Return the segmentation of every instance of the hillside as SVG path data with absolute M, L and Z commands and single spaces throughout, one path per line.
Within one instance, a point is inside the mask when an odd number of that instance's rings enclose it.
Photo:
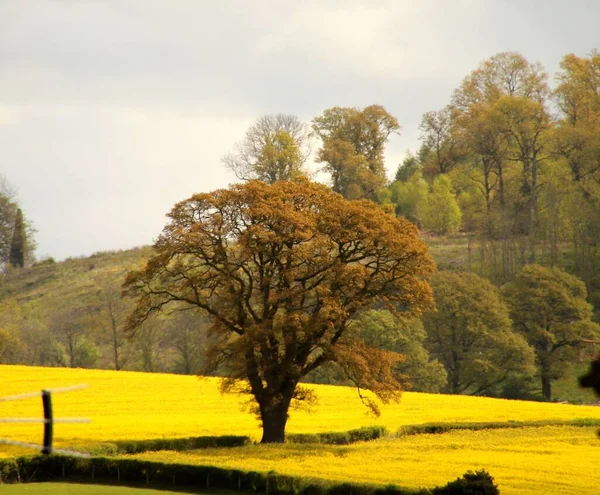
M 0 359 L 4 362 L 21 362 L 31 364 L 72 366 L 113 367 L 110 357 L 112 344 L 116 342 L 120 348 L 125 345 L 117 327 L 128 306 L 120 297 L 120 286 L 127 272 L 141 265 L 150 252 L 149 246 L 124 251 L 96 253 L 89 257 L 71 258 L 59 263 L 46 261 L 27 268 L 7 271 L 0 277 L 0 327 L 8 331 L 13 340 L 0 349 Z
M 87 298 L 92 302 L 97 291 L 98 284 L 106 281 L 118 283 L 128 271 L 142 264 L 151 252 L 151 247 L 141 247 L 129 250 L 102 252 L 96 253 L 88 257 L 69 258 L 64 261 L 56 263 L 45 261 L 30 267 L 18 270 L 10 270 L 2 275 L 0 286 L 0 304 L 6 304 L 11 302 L 26 303 L 34 302 L 44 307 L 49 307 L 56 301 L 70 303 L 82 297 Z
M 0 305 L 5 309 L 17 304 L 34 307 L 41 313 L 48 315 L 60 307 L 83 302 L 98 307 L 102 306 L 101 290 L 103 286 L 120 286 L 127 272 L 142 265 L 151 253 L 151 246 L 145 246 L 129 250 L 100 252 L 87 257 L 68 258 L 64 261 L 56 263 L 43 262 L 30 267 L 18 270 L 9 270 L 0 277 Z M 451 238 L 431 237 L 427 239 L 431 253 L 440 269 L 468 269 L 468 238 L 461 236 Z M 10 325 L 10 319 L 1 320 L 5 326 Z
M 97 253 L 88 257 L 71 258 L 59 263 L 44 262 L 21 270 L 11 270 L 3 274 L 0 283 L 0 327 L 19 338 L 20 346 L 10 344 L 0 349 L 0 357 L 3 362 L 50 366 L 69 366 L 72 359 L 74 367 L 115 368 L 115 354 L 120 369 L 193 373 L 201 363 L 201 345 L 205 338 L 206 325 L 171 318 L 160 325 L 145 329 L 138 338 L 128 342 L 120 332 L 119 326 L 130 308 L 130 302 L 120 299 L 120 286 L 127 271 L 142 265 L 151 252 L 151 247 L 147 246 L 129 250 Z M 440 270 L 477 270 L 475 249 L 466 236 L 441 237 L 429 235 L 426 240 Z M 586 362 L 575 365 L 571 373 L 555 382 L 555 396 L 559 399 L 579 403 L 596 402 L 594 393 L 578 388 L 577 378 L 587 367 Z M 70 355 L 68 350 L 71 346 L 74 350 Z

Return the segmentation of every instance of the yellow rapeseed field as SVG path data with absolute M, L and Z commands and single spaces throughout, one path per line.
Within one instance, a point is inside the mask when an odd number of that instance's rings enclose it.
M 382 483 L 392 482 L 405 486 L 431 486 L 445 483 L 471 469 L 486 468 L 506 490 L 502 493 L 600 493 L 600 475 L 593 475 L 593 462 L 600 454 L 600 444 L 594 428 L 545 427 L 501 430 L 457 431 L 441 435 L 423 435 L 386 439 L 343 447 L 316 445 L 250 446 L 242 448 L 179 453 L 163 452 L 142 454 L 143 458 L 237 467 L 340 480 Z M 55 417 L 88 417 L 92 424 L 55 425 L 56 446 L 90 445 L 120 439 L 142 439 L 234 434 L 260 438 L 257 420 L 243 409 L 248 399 L 234 395 L 220 395 L 217 379 L 161 374 L 1 365 L 0 370 L 0 397 L 50 388 L 88 383 L 86 390 L 57 394 L 53 397 Z M 352 388 L 314 385 L 319 401 L 312 411 L 292 411 L 287 432 L 304 433 L 347 430 L 374 424 L 385 425 L 391 433 L 403 425 L 434 422 L 570 420 L 584 418 L 600 419 L 600 407 L 567 405 L 406 392 L 399 403 L 384 406 L 380 418 L 369 416 Z M 42 417 L 40 397 L 0 403 L 0 417 Z M 41 442 L 41 424 L 0 424 L 0 437 L 31 442 Z M 0 446 L 0 455 L 14 455 L 14 450 Z
M 229 394 L 223 395 L 219 392 L 218 379 L 176 375 L 133 372 L 0 365 L 0 397 L 51 388 L 87 383 L 87 389 L 53 395 L 55 417 L 83 417 L 92 419 L 92 424 L 55 425 L 55 441 L 61 445 L 104 442 L 111 440 L 182 437 L 208 435 L 248 435 L 253 438 L 260 438 L 260 429 L 255 417 L 244 410 L 248 397 Z M 384 406 L 380 418 L 369 415 L 353 388 L 317 385 L 313 387 L 318 397 L 318 404 L 310 411 L 302 410 L 292 411 L 287 431 L 298 433 L 342 431 L 369 425 L 384 425 L 392 432 L 402 425 L 436 422 L 471 421 L 522 421 L 555 419 L 600 418 L 600 407 L 542 403 L 473 397 L 405 392 L 399 403 Z M 18 401 L 0 402 L 0 417 L 42 417 L 41 398 L 32 398 Z M 31 441 L 40 440 L 41 425 L 0 424 L 0 437 Z
M 439 486 L 462 475 L 468 470 L 485 469 L 493 475 L 502 494 L 514 494 L 575 495 L 600 493 L 600 475 L 597 470 L 597 463 L 600 453 L 600 443 L 595 428 L 567 427 L 528 428 L 472 431 L 458 430 L 443 434 L 419 435 L 339 446 L 293 444 L 275 445 L 254 445 L 238 448 L 201 450 L 183 453 L 175 452 L 149 452 L 133 456 L 137 458 L 191 464 L 224 466 L 247 470 L 270 471 L 299 476 L 308 476 L 324 479 L 362 483 L 386 484 L 391 483 L 412 488 Z

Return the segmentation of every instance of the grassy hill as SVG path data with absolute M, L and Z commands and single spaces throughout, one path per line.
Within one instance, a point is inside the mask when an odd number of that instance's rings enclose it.
M 110 329 L 110 316 L 107 312 L 108 302 L 112 300 L 120 305 L 118 318 L 122 319 L 128 310 L 127 302 L 119 300 L 120 286 L 127 272 L 142 265 L 151 253 L 151 247 L 147 246 L 129 250 L 97 253 L 88 257 L 72 258 L 56 263 L 46 261 L 22 270 L 9 270 L 0 277 L 0 327 L 20 336 L 26 349 L 16 362 L 46 365 L 61 365 L 51 352 L 42 348 L 54 342 L 64 342 L 65 335 L 56 334 L 56 328 L 60 328 L 77 316 L 74 312 L 79 308 L 86 308 L 85 318 L 79 323 L 83 329 L 82 336 L 75 336 L 81 345 L 93 344 L 94 362 L 75 365 L 108 368 L 113 368 L 111 342 L 107 336 Z M 134 342 L 123 342 L 122 349 L 125 357 L 133 356 L 124 360 L 124 368 L 137 370 L 186 372 L 186 366 L 181 365 L 172 336 L 179 333 L 166 334 L 152 330 L 144 338 L 141 344 L 153 343 L 155 349 L 141 347 Z M 477 269 L 476 248 L 465 235 L 450 237 L 426 237 L 432 254 L 440 269 L 462 270 Z M 593 402 L 597 399 L 591 391 L 578 389 L 577 377 L 585 368 L 587 364 L 576 364 L 571 374 L 555 383 L 555 395 L 558 399 L 576 402 Z M 68 360 L 63 356 L 63 365 L 69 365 Z
M 3 274 L 0 283 L 0 303 L 9 303 L 13 301 L 23 303 L 35 302 L 43 306 L 49 306 L 57 301 L 67 304 L 75 302 L 80 298 L 85 298 L 93 301 L 99 282 L 109 281 L 119 283 L 128 271 L 143 264 L 151 252 L 151 248 L 147 246 L 129 250 L 102 252 L 96 253 L 88 257 L 69 258 L 62 262 L 57 263 L 45 261 L 27 268 L 18 270 L 12 269 Z

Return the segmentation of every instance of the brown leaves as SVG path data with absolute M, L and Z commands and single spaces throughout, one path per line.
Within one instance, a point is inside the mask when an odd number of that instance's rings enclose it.
M 155 253 L 144 269 L 129 274 L 123 290 L 138 299 L 127 328 L 133 331 L 151 314 L 174 303 L 201 309 L 210 316 L 217 346 L 210 351 L 221 366 L 225 365 L 232 379 L 242 378 L 250 380 L 253 394 L 274 393 L 286 383 L 294 382 L 319 365 L 331 359 L 346 363 L 349 372 L 360 386 L 371 389 L 384 400 L 392 399 L 403 381 L 391 372 L 398 356 L 368 348 L 359 342 L 337 351 L 350 319 L 359 311 L 378 305 L 409 314 L 417 314 L 432 307 L 432 293 L 426 280 L 434 270 L 434 264 L 414 225 L 386 214 L 375 204 L 368 201 L 348 201 L 324 186 L 306 181 L 268 184 L 257 180 L 206 194 L 198 194 L 176 205 L 169 215 L 171 220 L 155 245 Z
M 362 340 L 357 338 L 349 342 L 341 343 L 334 350 L 334 361 L 339 365 L 347 379 L 351 381 L 356 387 L 363 403 L 378 417 L 380 412 L 376 402 L 361 394 L 361 389 L 370 390 L 384 403 L 400 399 L 400 391 L 410 387 L 407 377 L 395 372 L 395 366 L 405 359 L 400 354 L 369 346 Z

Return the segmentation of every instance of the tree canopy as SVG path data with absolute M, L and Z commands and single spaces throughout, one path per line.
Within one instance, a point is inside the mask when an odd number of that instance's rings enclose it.
M 512 331 L 508 309 L 501 299 L 498 291 L 489 281 L 471 273 L 438 272 L 431 280 L 438 311 L 426 313 L 423 318 L 424 324 L 427 334 L 426 346 L 430 353 L 443 364 L 448 374 L 448 382 L 447 391 L 452 393 L 484 394 L 493 392 L 495 388 L 514 374 L 533 372 L 533 352 L 523 337 Z
M 260 180 L 270 184 L 284 180 L 296 180 L 309 175 L 304 165 L 310 153 L 309 140 L 309 128 L 294 115 L 279 114 L 260 117 L 247 131 L 244 139 L 236 144 L 233 152 L 226 155 L 222 158 L 222 163 L 234 173 L 239 180 Z
M 381 208 L 369 201 L 348 201 L 325 186 L 308 182 L 277 182 L 271 186 L 258 180 L 205 194 L 197 194 L 177 204 L 169 214 L 170 220 L 154 246 L 154 254 L 143 269 L 129 273 L 123 291 L 136 298 L 136 306 L 127 323 L 128 332 L 134 333 L 149 316 L 170 306 L 179 309 L 196 308 L 210 317 L 214 343 L 208 352 L 212 363 L 230 376 L 228 383 L 245 386 L 245 391 L 252 395 L 263 427 L 263 442 L 283 442 L 289 406 L 293 399 L 308 399 L 307 391 L 298 385 L 301 378 L 324 363 L 334 362 L 357 387 L 371 390 L 383 401 L 396 399 L 405 379 L 394 370 L 399 358 L 397 354 L 370 346 L 356 334 L 347 331 L 354 316 L 376 305 L 393 313 L 416 315 L 433 306 L 431 290 L 426 280 L 434 270 L 434 264 L 412 223 L 381 212 Z
M 587 301 L 587 292 L 584 283 L 576 277 L 556 268 L 548 268 L 537 265 L 528 265 L 516 276 L 514 281 L 504 287 L 503 292 L 508 303 L 515 329 L 524 336 L 535 351 L 540 378 L 543 397 L 549 401 L 552 396 L 552 381 L 562 376 L 568 368 L 568 363 L 574 359 L 574 350 L 581 349 L 586 340 L 600 338 L 600 327 L 592 321 L 592 307 Z
M 380 105 L 371 105 L 363 109 L 343 107 L 335 107 L 327 110 L 313 120 L 313 130 L 322 141 L 322 145 L 317 155 L 317 161 L 325 164 L 324 169 L 332 176 L 332 189 L 348 199 L 359 199 L 364 198 L 376 200 L 378 190 L 387 184 L 384 160 L 385 145 L 390 135 L 400 131 L 400 126 L 397 120 Z

